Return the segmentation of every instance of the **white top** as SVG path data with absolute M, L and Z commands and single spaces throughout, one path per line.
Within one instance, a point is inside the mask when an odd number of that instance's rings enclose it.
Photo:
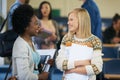
M 20 37 L 18 37 L 15 42 L 13 47 L 12 60 L 12 72 L 13 76 L 17 76 L 18 80 L 38 80 L 38 75 L 34 73 L 33 74 L 34 68 L 34 64 L 31 53 L 30 48 L 29 50 L 28 45 L 26 41 Z
M 66 39 L 67 40 L 66 36 L 63 37 L 65 38 L 63 38 L 61 46 L 58 52 L 59 53 L 56 59 L 56 65 L 58 69 L 64 72 L 63 68 L 63 64 L 64 60 L 68 60 L 67 68 L 70 69 L 74 68 L 74 61 L 76 60 L 80 60 L 91 59 L 91 64 L 94 64 L 98 69 L 100 73 L 102 70 L 103 61 L 102 60 L 102 50 L 98 48 L 101 48 L 101 41 L 95 36 L 93 35 L 88 38 L 86 39 L 79 39 L 79 40 L 74 37 L 75 40 L 79 41 L 83 40 L 81 41 L 86 41 L 88 40 L 93 43 L 93 47 L 89 47 L 73 43 L 72 42 L 72 46 L 67 47 L 64 43 Z M 69 74 L 65 75 L 66 74 L 62 75 L 66 78 L 63 80 L 74 80 L 72 79 L 77 80 L 96 80 L 96 74 L 93 69 L 92 65 L 86 65 L 85 67 L 87 74 L 88 75 L 85 75 L 74 73 Z
M 68 52 L 67 55 L 68 53 L 68 61 L 73 62 L 71 61 L 84 60 L 90 60 L 92 56 L 93 52 L 93 48 L 85 46 L 86 45 L 80 45 L 72 43 L 72 46 L 68 47 L 66 47 L 66 48 Z M 79 80 L 88 80 L 88 75 L 83 75 L 75 73 L 70 73 L 72 74 L 66 74 L 65 77 L 66 80 L 74 80 L 72 79 Z M 79 54 L 78 55 L 78 53 L 79 53 Z

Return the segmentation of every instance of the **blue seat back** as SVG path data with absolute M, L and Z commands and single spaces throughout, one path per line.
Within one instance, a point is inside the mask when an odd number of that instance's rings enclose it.
M 103 73 L 106 74 L 120 74 L 120 60 L 114 59 L 116 60 L 112 60 L 104 62 L 103 69 Z
M 103 58 L 117 58 L 118 54 L 118 48 L 116 47 L 103 47 L 102 50 L 103 55 L 104 54 Z

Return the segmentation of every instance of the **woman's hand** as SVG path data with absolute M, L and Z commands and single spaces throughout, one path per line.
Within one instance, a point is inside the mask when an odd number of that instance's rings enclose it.
M 47 80 L 48 78 L 49 73 L 47 72 L 43 72 L 37 76 L 40 78 L 37 80 Z
M 49 37 L 46 39 L 49 41 L 54 41 L 58 38 L 57 37 L 54 33 Z
M 18 79 L 14 76 L 13 76 L 8 79 L 9 80 L 16 80 Z
M 39 27 L 39 31 L 37 32 L 41 33 L 44 29 L 43 27 Z
M 112 43 L 119 43 L 120 42 L 120 38 L 119 37 L 115 37 L 112 39 Z
M 71 69 L 65 71 L 65 74 L 75 73 L 80 74 L 86 75 L 87 74 L 85 66 L 81 66 Z
M 91 60 L 77 60 L 79 61 L 75 61 L 75 67 L 81 66 L 90 65 L 91 64 Z
M 54 59 L 49 59 L 47 63 L 51 65 L 51 67 L 54 63 Z
M 67 70 L 66 69 L 65 74 L 68 74 L 73 73 L 73 69 L 69 69 L 71 70 Z

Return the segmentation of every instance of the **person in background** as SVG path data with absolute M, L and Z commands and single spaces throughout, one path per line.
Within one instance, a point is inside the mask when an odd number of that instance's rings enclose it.
M 86 9 L 88 12 L 90 16 L 91 22 L 91 28 L 92 34 L 96 35 L 98 37 L 102 40 L 102 25 L 100 13 L 99 9 L 97 5 L 94 1 L 95 0 L 81 0 L 83 1 L 83 5 L 81 7 Z
M 56 64 L 58 69 L 64 72 L 63 76 L 63 80 L 96 80 L 96 75 L 100 73 L 102 70 L 103 63 L 102 58 L 102 44 L 100 39 L 96 36 L 91 33 L 91 26 L 90 17 L 86 9 L 80 8 L 76 8 L 68 14 L 68 33 L 64 36 L 62 40 L 61 47 L 58 52 L 58 55 L 56 59 Z
M 38 13 L 39 14 L 38 17 L 41 23 L 41 25 L 43 29 L 43 32 L 45 30 L 51 33 L 52 34 L 48 36 L 44 38 L 43 38 L 38 35 L 39 36 L 32 38 L 34 39 L 34 43 L 35 43 L 38 49 L 56 49 L 56 51 L 59 46 L 58 43 L 59 39 L 60 41 L 59 31 L 59 27 L 58 23 L 54 20 L 52 18 L 52 8 L 51 4 L 47 1 L 42 1 L 44 2 L 41 2 L 39 6 Z M 56 66 L 54 65 L 52 65 L 49 70 L 49 74 L 50 73 L 48 77 L 48 80 L 53 80 L 51 79 L 52 77 L 50 76 L 55 76 L 51 74 L 55 73 L 56 69 Z M 54 61 L 55 55 L 52 60 Z
M 8 30 L 12 30 L 13 26 L 12 25 L 12 21 L 11 18 L 12 20 L 12 15 L 15 9 L 19 6 L 23 4 L 28 4 L 30 0 L 16 0 L 15 2 L 11 7 L 9 11 L 8 22 Z
M 44 30 L 45 30 L 51 33 L 53 35 L 50 35 L 45 38 L 39 37 L 39 36 L 34 38 L 34 41 L 37 46 L 38 49 L 54 49 L 58 46 L 56 46 L 56 42 L 59 41 L 60 37 L 59 39 L 59 27 L 56 21 L 52 19 L 52 9 L 51 5 L 48 1 L 44 1 L 40 3 L 39 10 L 38 9 L 39 13 L 39 18 L 42 26 Z
M 115 14 L 112 20 L 112 25 L 106 29 L 103 33 L 103 43 L 107 43 L 114 44 L 120 43 L 120 15 L 119 14 Z
M 45 72 L 39 73 L 38 69 L 38 65 L 40 61 L 40 56 L 37 52 L 32 41 L 32 36 L 37 36 L 42 29 L 38 19 L 37 16 L 35 16 L 33 8 L 30 5 L 24 4 L 22 5 L 21 5 L 17 8 L 15 10 L 12 16 L 12 20 L 13 30 L 19 35 L 14 43 L 12 55 L 12 75 L 17 77 L 18 80 L 47 80 L 48 76 L 48 72 Z

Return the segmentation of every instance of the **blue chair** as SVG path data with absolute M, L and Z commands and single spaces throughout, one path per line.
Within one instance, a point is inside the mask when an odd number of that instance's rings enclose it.
M 55 66 L 51 69 L 50 74 L 50 80 L 62 80 L 63 72 L 62 72 L 55 67 L 57 66 Z
M 116 59 L 115 59 L 113 60 L 112 60 L 104 62 L 103 66 L 103 70 L 104 76 L 106 79 L 119 79 L 120 80 L 120 60 Z
M 113 59 L 118 57 L 118 47 L 104 47 L 103 45 L 102 52 L 104 54 L 103 58 L 113 58 Z

